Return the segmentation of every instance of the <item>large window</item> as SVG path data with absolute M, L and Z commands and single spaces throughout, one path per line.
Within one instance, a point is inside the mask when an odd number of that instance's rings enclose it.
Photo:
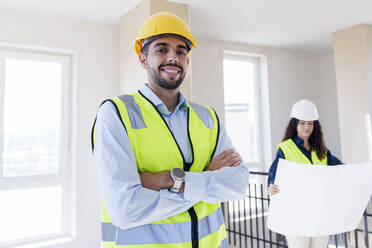
M 263 146 L 264 140 L 262 120 L 262 104 L 259 68 L 259 58 L 241 55 L 231 54 L 225 54 L 223 62 L 224 86 L 225 118 L 226 129 L 235 147 L 250 167 L 262 171 L 264 170 L 264 150 Z
M 70 96 L 70 57 L 22 52 L 13 52 L 0 50 L 0 247 L 15 245 L 32 241 L 42 240 L 65 236 L 70 232 L 71 220 L 71 213 L 70 208 L 71 198 L 70 167 L 71 161 L 69 149 L 70 145 L 70 119 L 71 115 Z

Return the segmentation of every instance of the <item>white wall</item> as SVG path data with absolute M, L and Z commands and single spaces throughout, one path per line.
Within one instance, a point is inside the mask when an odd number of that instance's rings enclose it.
M 334 62 L 333 53 L 328 53 L 330 54 L 318 55 L 309 61 L 313 66 L 312 76 L 316 82 L 316 87 L 309 85 L 307 91 L 309 95 L 311 95 L 319 107 L 319 111 L 320 119 L 325 137 L 326 144 L 330 151 L 339 158 L 341 159 L 342 154 L 341 152 L 339 120 L 338 115 L 339 112 L 338 107 L 337 86 Z
M 119 93 L 119 27 L 111 26 L 52 17 L 44 17 L 0 10 L 0 43 L 6 43 L 12 45 L 20 45 L 32 47 L 42 47 L 52 49 L 61 49 L 75 52 L 76 64 L 76 76 L 74 84 L 76 106 L 73 125 L 74 133 L 74 147 L 76 147 L 74 161 L 75 176 L 77 180 L 75 197 L 77 206 L 76 219 L 76 239 L 69 243 L 47 247 L 81 248 L 85 247 L 98 248 L 100 239 L 99 212 L 100 204 L 98 196 L 95 175 L 95 168 L 90 149 L 90 132 L 97 108 L 103 99 L 114 96 Z
M 223 68 L 222 59 L 224 50 L 229 50 L 247 53 L 252 53 L 267 56 L 268 70 L 269 100 L 272 152 L 272 156 L 275 156 L 276 147 L 283 136 L 285 128 L 290 118 L 289 117 L 291 107 L 294 102 L 303 98 L 309 99 L 315 102 L 318 107 L 320 114 L 320 120 L 323 127 L 327 146 L 335 155 L 340 156 L 339 135 L 339 130 L 337 108 L 336 83 L 333 60 L 332 54 L 316 54 L 286 51 L 278 49 L 224 42 L 220 42 L 197 38 L 198 46 L 193 50 L 192 73 L 192 97 L 193 101 L 208 105 L 214 107 L 223 120 L 224 103 L 223 84 Z M 267 170 L 270 163 L 264 168 Z
M 365 24 L 361 24 L 338 31 L 334 33 L 334 51 L 336 64 L 337 86 L 338 97 L 343 100 L 338 103 L 341 140 L 341 148 L 345 161 L 350 163 L 361 162 L 368 160 L 372 160 L 372 145 L 370 115 L 371 111 L 370 106 L 372 96 L 371 87 L 372 70 L 371 66 L 372 56 L 372 26 Z

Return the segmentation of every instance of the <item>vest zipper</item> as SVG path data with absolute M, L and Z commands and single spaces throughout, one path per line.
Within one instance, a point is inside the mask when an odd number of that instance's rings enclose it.
M 194 207 L 191 207 L 188 211 L 191 221 L 191 232 L 192 248 L 199 248 L 199 242 L 198 223 L 198 218 L 195 210 Z M 189 171 L 194 161 L 194 153 L 193 146 L 190 134 L 189 125 L 190 108 L 188 108 L 187 113 L 187 131 L 188 139 L 190 143 L 192 155 L 192 163 L 189 164 L 184 162 L 184 169 L 188 171 Z
M 188 107 L 187 118 L 187 133 L 190 144 L 192 156 L 192 161 L 191 163 L 187 163 L 178 143 L 170 129 L 167 123 L 163 117 L 160 112 L 152 102 L 139 91 L 138 91 L 140 95 L 148 101 L 153 107 L 157 112 L 161 118 L 168 129 L 174 140 L 182 157 L 183 161 L 183 167 L 185 171 L 189 171 L 194 161 L 194 152 L 189 130 L 189 109 Z M 199 248 L 199 244 L 198 225 L 198 218 L 195 210 L 192 206 L 188 211 L 191 221 L 191 232 L 192 248 Z
M 189 214 L 191 219 L 191 234 L 192 244 L 192 248 L 198 248 L 199 246 L 199 242 L 198 225 L 198 220 L 197 215 L 194 208 L 192 206 L 188 211 Z

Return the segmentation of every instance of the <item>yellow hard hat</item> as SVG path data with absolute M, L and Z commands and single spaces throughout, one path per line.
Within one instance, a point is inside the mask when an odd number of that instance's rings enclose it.
M 142 41 L 151 37 L 161 37 L 169 35 L 178 37 L 184 40 L 187 45 L 189 46 L 190 50 L 196 46 L 196 40 L 191 34 L 185 22 L 179 17 L 169 12 L 159 12 L 149 17 L 142 25 L 134 43 L 134 49 L 137 55 L 139 55 L 141 51 L 142 47 Z

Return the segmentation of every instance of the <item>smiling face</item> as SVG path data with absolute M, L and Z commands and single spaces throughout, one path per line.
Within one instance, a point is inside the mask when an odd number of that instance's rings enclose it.
M 184 41 L 175 37 L 162 37 L 151 42 L 145 54 L 141 53 L 139 57 L 141 64 L 147 71 L 149 83 L 151 85 L 160 87 L 166 89 L 176 89 L 180 86 L 184 79 L 189 61 L 187 54 L 187 48 Z
M 301 139 L 305 140 L 309 139 L 314 129 L 314 121 L 305 121 L 299 120 L 297 126 L 297 137 L 298 135 Z

